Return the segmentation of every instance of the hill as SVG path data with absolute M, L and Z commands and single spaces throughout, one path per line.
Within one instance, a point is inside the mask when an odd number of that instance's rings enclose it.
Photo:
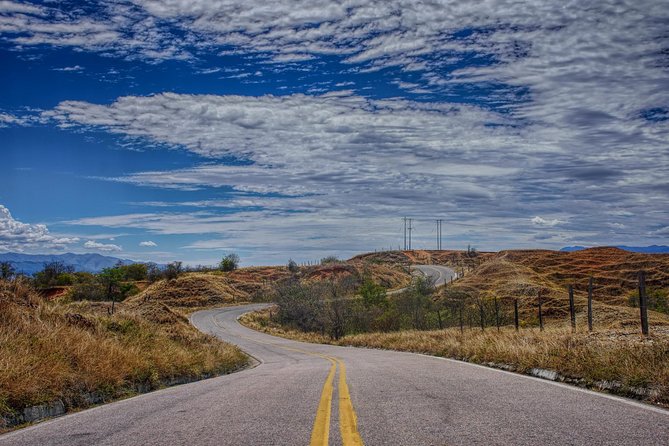
M 0 262 L 6 261 L 11 263 L 18 273 L 23 273 L 27 275 L 31 275 L 42 270 L 45 263 L 56 262 L 61 262 L 66 265 L 73 267 L 76 271 L 96 273 L 105 268 L 113 267 L 118 263 L 128 264 L 137 263 L 131 260 L 124 259 L 92 253 L 88 254 L 79 254 L 69 253 L 54 255 L 40 255 L 16 253 L 6 253 L 0 254 Z
M 661 245 L 654 245 L 642 247 L 633 247 L 621 245 L 615 247 L 626 251 L 642 253 L 669 253 L 669 246 Z M 570 246 L 568 247 L 563 247 L 560 251 L 570 252 L 584 250 L 589 248 L 582 246 Z

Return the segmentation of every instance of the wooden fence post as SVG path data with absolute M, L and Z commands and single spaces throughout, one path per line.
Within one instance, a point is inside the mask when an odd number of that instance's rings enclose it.
M 485 329 L 485 321 L 484 316 L 485 318 L 483 302 L 482 299 L 479 303 L 480 317 L 480 322 L 481 330 L 484 331 Z
M 541 292 L 539 292 L 538 295 L 538 312 L 540 328 L 540 331 L 543 331 L 544 327 L 543 324 L 542 305 L 542 299 Z
M 571 325 L 572 331 L 575 331 L 576 327 L 575 309 L 574 302 L 574 296 L 573 285 L 569 285 L 569 299 L 570 315 Z
M 593 323 L 592 308 L 593 286 L 593 277 L 591 276 L 589 280 L 588 291 L 588 330 L 591 331 L 593 330 Z
M 518 303 L 518 299 L 515 299 L 514 302 L 514 312 L 515 330 L 518 331 L 519 329 L 519 316 Z
M 645 337 L 649 335 L 649 329 L 647 309 L 647 299 L 645 287 L 645 271 L 641 270 L 643 271 L 639 271 L 638 277 L 639 281 L 639 301 L 641 324 L 642 333 Z
M 500 326 L 499 309 L 498 300 L 496 296 L 494 297 L 495 315 L 497 330 L 500 331 Z

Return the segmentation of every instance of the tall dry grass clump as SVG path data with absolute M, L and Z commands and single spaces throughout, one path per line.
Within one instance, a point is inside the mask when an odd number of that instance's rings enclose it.
M 86 405 L 86 395 L 94 393 L 108 400 L 131 393 L 140 385 L 145 388 L 155 388 L 173 378 L 190 379 L 233 371 L 246 364 L 247 359 L 239 349 L 202 334 L 189 324 L 185 318 L 163 305 L 154 303 L 119 309 L 114 315 L 109 315 L 105 304 L 82 302 L 69 304 L 44 302 L 23 280 L 0 281 L 0 403 L 0 415 L 7 416 L 25 407 L 61 399 L 67 407 L 81 407 Z

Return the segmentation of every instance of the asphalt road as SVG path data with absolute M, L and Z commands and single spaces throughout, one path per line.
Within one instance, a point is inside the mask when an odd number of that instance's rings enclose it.
M 425 275 L 434 279 L 435 286 L 440 286 L 451 281 L 451 278 L 457 278 L 456 272 L 450 268 L 442 266 L 436 265 L 414 265 L 413 268 L 419 271 Z
M 1 436 L 0 445 L 311 445 L 328 444 L 409 445 L 667 445 L 669 437 L 669 412 L 634 402 L 537 379 L 451 360 L 406 353 L 309 344 L 277 338 L 248 329 L 237 323 L 239 315 L 263 305 L 248 305 L 196 312 L 192 317 L 192 323 L 201 330 L 238 345 L 257 360 L 256 367 L 229 375 L 171 388 L 69 415 Z

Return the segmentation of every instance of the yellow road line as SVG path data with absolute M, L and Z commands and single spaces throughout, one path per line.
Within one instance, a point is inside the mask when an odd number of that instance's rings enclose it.
M 330 370 L 324 384 L 311 435 L 310 446 L 328 446 L 329 436 L 334 377 L 336 373 L 337 365 L 339 366 L 339 381 L 338 385 L 339 401 L 339 423 L 343 446 L 365 446 L 357 429 L 357 418 L 350 398 L 350 394 L 346 379 L 346 367 L 342 360 L 331 356 L 265 341 L 255 339 L 242 335 L 236 335 L 256 343 L 270 345 L 286 350 L 319 357 L 328 360 L 331 364 Z M 216 319 L 212 318 L 216 326 L 223 328 L 217 323 Z
M 363 443 L 357 428 L 357 419 L 350 397 L 348 386 L 346 380 L 346 369 L 343 361 L 337 360 L 340 367 L 339 382 L 339 421 L 342 440 L 344 446 L 362 446 Z
M 329 441 L 330 422 L 331 416 L 332 397 L 334 388 L 333 383 L 336 370 L 336 364 L 334 361 L 330 360 L 332 364 L 328 375 L 324 384 L 319 405 L 313 427 L 311 437 L 310 446 L 327 446 Z

